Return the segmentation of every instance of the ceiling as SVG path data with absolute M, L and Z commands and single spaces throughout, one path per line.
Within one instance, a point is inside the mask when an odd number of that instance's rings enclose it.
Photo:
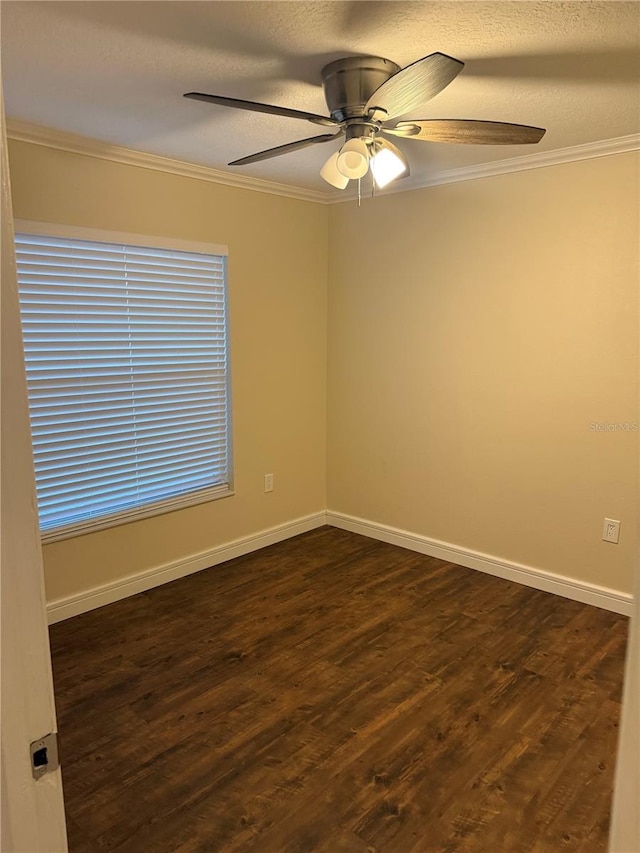
M 481 2 L 340 2 L 169 2 L 82 2 L 3 0 L 0 7 L 5 109 L 8 117 L 141 151 L 334 196 L 337 192 L 318 177 L 322 164 L 340 144 L 338 140 L 244 167 L 227 167 L 230 160 L 326 131 L 304 121 L 230 109 L 181 98 L 184 92 L 199 91 L 270 103 L 327 115 L 320 81 L 321 68 L 332 60 L 356 54 L 372 54 L 391 59 L 403 67 L 432 52 L 441 51 L 467 63 L 461 74 L 413 118 L 470 118 L 529 124 L 548 128 L 545 138 L 536 146 L 491 146 L 457 145 L 394 139 L 411 161 L 412 177 L 397 183 L 408 189 L 444 172 L 640 133 L 640 2 L 575 2 Z

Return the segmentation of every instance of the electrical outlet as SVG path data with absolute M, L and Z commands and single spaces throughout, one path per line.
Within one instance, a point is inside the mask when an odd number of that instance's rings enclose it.
M 269 473 L 264 475 L 264 493 L 271 492 L 274 490 L 274 477 L 273 473 Z
M 617 544 L 619 541 L 620 525 L 620 521 L 607 518 L 605 518 L 604 523 L 602 539 L 607 542 Z

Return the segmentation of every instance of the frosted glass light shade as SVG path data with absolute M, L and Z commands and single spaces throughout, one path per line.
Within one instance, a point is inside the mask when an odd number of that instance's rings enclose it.
M 377 186 L 380 188 L 387 186 L 391 181 L 408 171 L 408 162 L 400 150 L 385 140 L 371 159 L 371 169 Z
M 366 144 L 362 138 L 353 138 L 346 142 L 339 151 L 336 163 L 337 169 L 341 174 L 349 179 L 357 179 L 362 177 L 367 173 L 369 165 L 369 152 Z
M 349 181 L 349 178 L 344 176 L 337 168 L 337 160 L 340 152 L 336 151 L 326 162 L 320 172 L 321 177 L 330 184 L 338 189 L 345 189 Z

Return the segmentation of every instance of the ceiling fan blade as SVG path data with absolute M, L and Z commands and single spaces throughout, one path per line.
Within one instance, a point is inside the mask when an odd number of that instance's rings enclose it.
M 290 152 L 307 147 L 313 144 L 327 142 L 341 135 L 342 131 L 334 134 L 325 134 L 296 141 L 269 149 L 239 159 L 229 163 L 229 166 L 245 165 L 271 158 Z
M 436 95 L 452 82 L 464 67 L 464 63 L 447 55 L 437 52 L 422 58 L 396 73 L 375 90 L 366 104 L 365 112 L 377 109 L 384 110 L 389 118 L 400 116 L 417 108 Z
M 542 128 L 510 123 L 475 120 L 449 119 L 436 119 L 434 120 L 420 120 L 401 122 L 394 127 L 382 127 L 384 132 L 411 139 L 417 139 L 425 141 L 465 144 L 530 144 L 540 142 L 546 131 Z
M 288 108 L 232 98 L 228 97 L 195 92 L 185 93 L 183 97 L 243 110 L 258 112 L 306 120 L 321 125 L 334 126 L 340 123 L 330 117 Z

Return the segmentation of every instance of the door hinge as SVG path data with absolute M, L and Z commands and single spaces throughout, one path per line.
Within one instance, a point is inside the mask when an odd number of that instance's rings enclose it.
M 37 780 L 47 773 L 57 770 L 59 766 L 58 741 L 58 736 L 55 732 L 49 734 L 42 738 L 35 741 L 30 744 L 30 750 L 32 773 L 33 777 Z

